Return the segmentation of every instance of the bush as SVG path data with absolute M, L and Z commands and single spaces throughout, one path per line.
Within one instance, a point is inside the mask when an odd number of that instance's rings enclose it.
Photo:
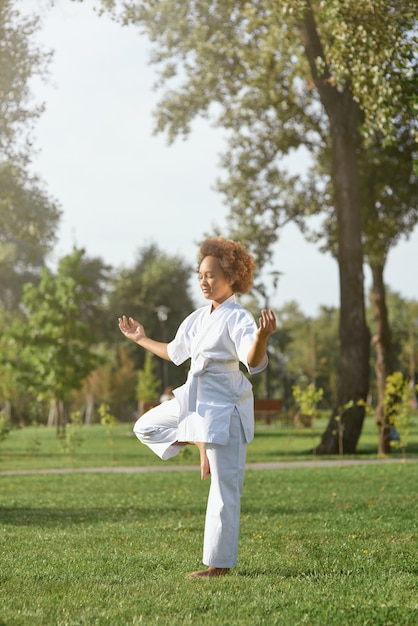
M 10 432 L 10 422 L 9 418 L 7 414 L 4 410 L 0 410 L 0 442 L 4 440 L 8 435 Z
M 316 389 L 314 385 L 311 384 L 303 390 L 299 385 L 294 385 L 292 388 L 292 392 L 294 399 L 300 410 L 294 419 L 302 425 L 305 426 L 311 426 L 313 420 L 317 414 L 317 405 L 322 398 L 323 394 L 323 388 Z
M 392 425 L 396 433 L 396 437 L 392 437 L 391 446 L 400 448 L 405 453 L 410 432 L 412 413 L 412 408 L 411 408 L 413 392 L 409 385 L 408 381 L 401 372 L 397 371 L 387 377 L 383 401 L 383 408 L 386 420 Z

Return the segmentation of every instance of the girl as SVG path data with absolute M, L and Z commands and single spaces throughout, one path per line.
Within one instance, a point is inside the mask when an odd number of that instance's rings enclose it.
M 119 319 L 119 328 L 125 336 L 152 353 L 177 365 L 191 358 L 191 364 L 186 383 L 173 391 L 175 397 L 152 409 L 138 419 L 133 430 L 139 439 L 164 460 L 176 455 L 184 445 L 193 444 L 199 448 L 201 480 L 211 476 L 205 523 L 203 561 L 207 568 L 188 574 L 191 578 L 216 576 L 227 573 L 237 560 L 241 494 L 245 468 L 246 446 L 254 436 L 254 404 L 251 384 L 239 369 L 239 362 L 243 363 L 251 375 L 260 372 L 267 366 L 267 340 L 276 328 L 276 320 L 272 311 L 262 311 L 257 326 L 251 314 L 236 302 L 234 293 L 247 293 L 252 285 L 255 266 L 252 258 L 240 243 L 220 237 L 204 240 L 200 247 L 198 275 L 202 294 L 210 303 L 189 315 L 181 324 L 174 339 L 167 344 L 148 338 L 141 323 L 124 316 Z

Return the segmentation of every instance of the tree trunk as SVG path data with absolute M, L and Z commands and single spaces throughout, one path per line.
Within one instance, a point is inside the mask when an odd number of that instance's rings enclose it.
M 302 38 L 314 81 L 329 119 L 333 169 L 333 183 L 338 239 L 338 258 L 340 285 L 340 325 L 339 329 L 341 364 L 338 391 L 338 408 L 334 409 L 328 425 L 316 450 L 317 454 L 355 454 L 365 415 L 364 405 L 357 403 L 366 401 L 369 383 L 369 334 L 366 323 L 364 297 L 363 256 L 361 238 L 361 211 L 357 152 L 359 140 L 359 111 L 348 85 L 342 89 L 332 85 L 332 78 L 326 71 L 319 77 L 315 60 L 324 56 L 311 9 L 300 23 Z
M 52 399 L 50 402 L 49 412 L 48 416 L 47 425 L 49 427 L 51 427 L 57 424 L 57 403 L 56 399 Z
M 87 396 L 85 404 L 85 424 L 88 425 L 92 424 L 94 420 L 95 401 L 95 397 L 93 393 L 89 393 Z
M 3 409 L 10 423 L 12 423 L 12 405 L 10 401 L 9 400 L 5 400 L 3 405 Z
M 383 265 L 370 263 L 373 281 L 372 284 L 371 301 L 373 309 L 376 331 L 372 339 L 376 354 L 376 361 L 375 368 L 376 374 L 377 396 L 375 419 L 379 429 L 378 453 L 384 455 L 390 453 L 391 449 L 390 442 L 390 434 L 391 426 L 384 414 L 383 407 L 383 400 L 387 376 L 393 372 L 393 365 L 391 343 L 391 335 L 386 302 L 385 288 L 383 278 Z
M 66 412 L 64 402 L 55 398 L 51 400 L 49 412 L 47 426 L 56 426 L 57 433 L 57 437 L 61 437 L 65 435 L 66 417 Z
M 64 402 L 61 400 L 57 400 L 57 437 L 64 437 L 66 428 L 66 411 Z

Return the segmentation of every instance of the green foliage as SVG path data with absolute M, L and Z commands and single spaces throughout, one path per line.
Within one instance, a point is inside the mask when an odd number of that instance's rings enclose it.
M 158 86 L 165 88 L 156 111 L 156 129 L 167 133 L 169 141 L 190 133 L 193 119 L 199 115 L 212 116 L 216 125 L 228 129 L 228 149 L 221 162 L 228 176 L 218 184 L 230 208 L 230 229 L 252 248 L 260 266 L 269 259 L 281 225 L 294 218 L 305 229 L 307 215 L 322 211 L 323 202 L 315 203 L 312 192 L 316 186 L 317 168 L 304 180 L 287 172 L 285 156 L 304 146 L 314 160 L 327 163 L 327 174 L 331 176 L 331 161 L 323 155 L 330 145 L 329 134 L 335 123 L 334 102 L 341 98 L 340 108 L 352 100 L 361 112 L 363 135 L 377 144 L 372 158 L 366 151 L 364 160 L 373 164 L 387 137 L 396 146 L 399 142 L 399 129 L 406 129 L 416 143 L 417 128 L 410 121 L 416 119 L 416 12 L 408 1 L 378 0 L 372 3 L 358 0 L 342 3 L 338 0 L 309 2 L 298 0 L 252 2 L 225 1 L 200 3 L 171 0 L 120 3 L 101 0 L 107 9 L 118 7 L 118 18 L 124 23 L 138 24 L 154 43 L 152 62 L 161 69 Z M 329 193 L 320 196 L 326 204 L 330 204 Z M 389 174 L 400 175 L 393 166 Z
M 110 407 L 110 411 L 120 420 L 126 420 L 130 415 L 136 403 L 135 390 L 137 379 L 137 373 L 133 359 L 128 356 L 123 346 L 117 352 L 112 343 L 102 343 L 95 347 L 95 353 L 100 357 L 100 366 L 91 371 L 85 379 L 83 379 L 81 388 L 73 394 L 73 401 L 75 405 L 83 408 L 89 423 L 93 422 L 94 406 L 103 404 Z
M 349 84 L 355 98 L 359 103 L 364 116 L 364 132 L 370 136 L 377 132 L 382 135 L 392 138 L 393 122 L 396 118 L 408 119 L 413 115 L 414 72 L 418 42 L 416 26 L 416 7 L 407 1 L 379 0 L 368 2 L 357 0 L 342 3 L 337 0 L 316 2 L 318 31 L 324 44 L 324 58 L 320 60 L 326 62 L 332 81 L 341 88 Z
M 111 465 L 113 465 L 114 459 L 114 445 L 113 430 L 117 423 L 115 416 L 111 413 L 109 405 L 107 403 L 103 403 L 99 406 L 98 411 L 100 418 L 100 424 L 106 427 L 106 431 L 108 435 L 108 440 L 110 445 L 111 455 Z
M 289 302 L 277 310 L 278 328 L 272 339 L 278 343 L 276 349 L 280 354 L 282 364 L 285 387 L 285 403 L 290 405 L 293 397 L 291 388 L 296 384 L 303 388 L 313 381 L 316 388 L 322 388 L 324 392 L 324 398 L 330 406 L 336 401 L 337 391 L 337 374 L 339 362 L 339 353 L 338 330 L 339 313 L 337 309 L 322 307 L 317 317 L 309 318 L 302 313 L 296 302 Z
M 45 77 L 51 53 L 42 51 L 37 44 L 35 37 L 40 25 L 40 15 L 26 17 L 19 10 L 18 4 L 13 0 L 1 0 L 0 5 L 0 41 L 2 42 L 0 60 L 1 91 L 2 95 L 0 110 L 0 163 L 9 158 L 15 161 L 25 162 L 30 154 L 31 143 L 30 138 L 33 120 L 37 118 L 42 111 L 42 106 L 35 104 L 30 93 L 30 81 L 35 76 Z M 22 224 L 23 230 L 26 225 Z
M 383 147 L 381 137 L 363 146 L 360 155 L 360 163 L 363 233 L 366 258 L 370 266 L 384 266 L 389 250 L 397 245 L 401 237 L 408 237 L 418 222 L 418 177 L 413 171 L 413 160 L 417 150 L 417 141 L 413 136 L 413 127 L 417 125 L 416 119 L 412 118 L 408 124 L 394 130 L 397 134 L 396 143 Z
M 392 347 L 395 370 L 407 372 L 413 362 L 418 363 L 418 344 L 416 341 L 416 337 L 418 326 L 418 302 L 413 300 L 406 299 L 399 294 L 390 289 L 387 289 L 387 301 L 388 313 L 391 323 L 391 329 Z
M 397 330 L 401 337 L 398 356 L 400 366 L 403 371 L 408 371 L 411 378 L 415 378 L 415 371 L 418 360 L 418 301 L 402 299 L 402 303 L 401 320 L 397 319 Z M 398 328 L 400 320 L 402 324 L 402 328 Z
M 160 381 L 156 376 L 156 364 L 153 355 L 147 351 L 145 355 L 144 367 L 138 372 L 138 383 L 136 388 L 137 398 L 139 401 L 146 402 L 151 402 L 156 400 L 159 395 Z
M 69 421 L 66 425 L 64 436 L 60 440 L 60 442 L 63 452 L 67 453 L 74 459 L 77 449 L 83 444 L 83 437 L 81 431 L 83 426 L 82 417 L 78 411 L 72 411 L 69 416 Z
M 40 26 L 40 16 L 23 16 L 15 0 L 1 0 L 0 5 L 0 40 L 1 44 L 0 63 L 0 263 L 0 301 L 3 307 L 15 313 L 21 297 L 23 284 L 30 281 L 36 282 L 47 255 L 55 241 L 57 224 L 60 216 L 60 211 L 56 202 L 49 197 L 38 177 L 28 172 L 28 166 L 33 150 L 31 136 L 34 122 L 42 112 L 43 107 L 35 103 L 30 90 L 30 84 L 34 77 L 44 77 L 47 70 L 50 54 L 42 52 L 35 37 Z
M 4 335 L 5 330 L 13 318 L 12 314 L 0 307 L 0 402 L 17 402 L 18 398 L 17 381 L 17 373 L 15 369 L 12 365 L 12 360 L 15 354 L 13 347 Z
M 131 316 L 142 323 L 148 336 L 160 341 L 168 341 L 173 338 L 178 327 L 183 320 L 195 307 L 190 292 L 190 281 L 194 270 L 181 257 L 168 255 L 153 244 L 139 249 L 137 258 L 133 266 L 116 271 L 108 301 L 108 308 L 112 317 L 112 334 L 115 330 L 117 318 L 124 314 Z M 134 361 L 137 369 L 144 367 L 145 352 L 129 341 L 128 343 L 118 330 L 114 340 L 117 346 L 123 345 L 127 353 Z M 188 365 L 177 367 L 168 362 L 170 384 L 176 386 L 184 381 Z M 159 321 L 156 310 L 162 304 L 169 309 L 167 320 L 163 322 Z
M 100 417 L 100 424 L 106 427 L 108 434 L 112 434 L 111 433 L 117 422 L 115 416 L 111 413 L 109 405 L 106 403 L 102 403 L 98 409 L 98 413 Z
M 412 414 L 412 400 L 413 392 L 407 380 L 401 372 L 397 371 L 387 377 L 383 401 L 383 408 L 385 416 L 387 422 L 391 424 L 400 438 L 391 441 L 391 445 L 399 448 L 405 453 L 410 433 Z
M 123 314 L 133 317 L 141 322 L 150 336 L 158 340 L 164 340 L 162 332 L 166 333 L 167 339 L 171 339 L 183 318 L 195 308 L 190 295 L 189 283 L 193 269 L 178 256 L 169 255 L 158 249 L 157 245 L 153 244 L 139 249 L 136 260 L 132 266 L 116 272 L 109 297 L 109 309 L 113 311 L 114 321 Z M 164 326 L 159 321 L 156 310 L 161 305 L 166 305 L 169 310 L 167 320 Z M 132 343 L 132 349 L 140 353 L 135 347 Z
M 24 318 L 12 324 L 6 329 L 10 344 L 15 350 L 14 364 L 19 376 L 19 383 L 24 389 L 33 391 L 40 398 L 56 398 L 64 402 L 72 390 L 79 388 L 82 381 L 93 368 L 98 360 L 91 348 L 92 340 L 86 324 L 81 318 L 83 309 L 92 299 L 89 283 L 80 270 L 84 251 L 76 251 L 60 260 L 56 276 L 48 268 L 43 268 L 39 285 L 25 284 L 23 300 L 26 311 Z
M 7 414 L 4 410 L 0 410 L 0 443 L 9 435 L 10 431 L 10 422 L 9 418 Z
M 310 425 L 317 414 L 317 406 L 323 396 L 323 389 L 321 388 L 316 389 L 313 384 L 310 384 L 303 389 L 298 385 L 294 385 L 292 388 L 293 397 L 300 410 L 299 420 Z
M 0 302 L 5 309 L 13 311 L 17 309 L 22 295 L 23 283 L 28 282 L 37 283 L 39 279 L 39 272 L 45 262 L 46 255 L 51 249 L 56 237 L 56 229 L 60 216 L 60 212 L 55 202 L 49 198 L 38 179 L 30 176 L 23 168 L 8 162 L 4 163 L 0 163 Z

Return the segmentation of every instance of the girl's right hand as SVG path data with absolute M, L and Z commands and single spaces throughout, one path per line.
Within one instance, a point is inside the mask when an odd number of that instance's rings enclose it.
M 129 339 L 137 343 L 142 339 L 146 337 L 144 329 L 142 325 L 131 317 L 122 316 L 122 318 L 118 318 L 119 328 L 122 333 Z

